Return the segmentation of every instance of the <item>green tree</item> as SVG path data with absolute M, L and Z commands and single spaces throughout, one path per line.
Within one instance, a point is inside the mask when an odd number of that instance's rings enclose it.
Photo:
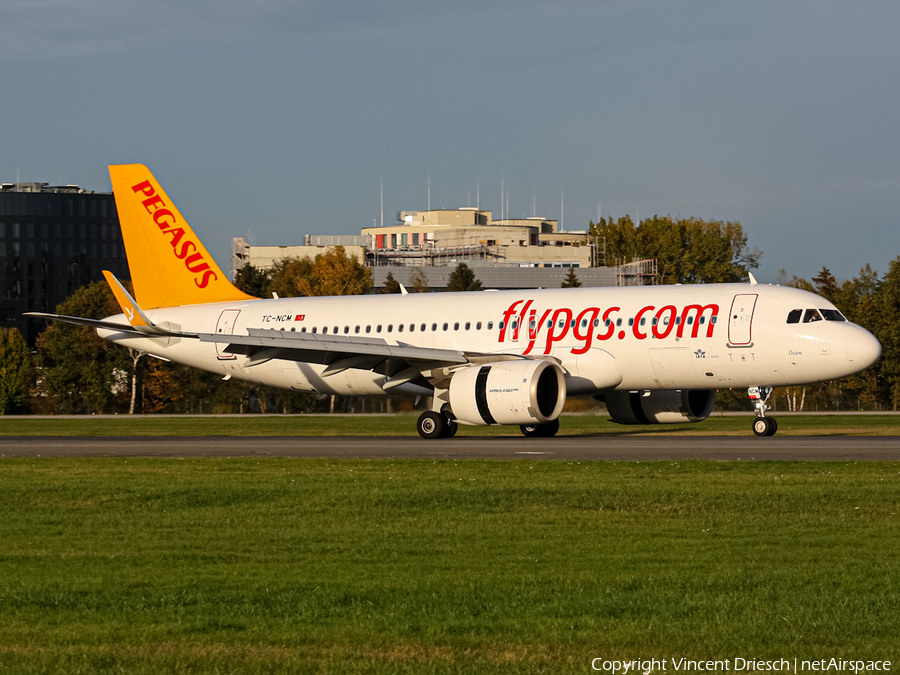
M 417 293 L 421 293 L 430 292 L 428 279 L 423 270 L 417 268 L 411 273 L 410 281 L 413 291 Z
M 483 290 L 482 284 L 476 277 L 473 271 L 464 263 L 459 263 L 457 267 L 448 279 L 448 285 L 446 290 L 451 292 L 466 291 L 478 291 Z
M 379 293 L 384 294 L 392 294 L 400 292 L 400 285 L 398 281 L 393 276 L 392 272 L 389 272 L 385 280 L 384 286 L 379 291 Z
M 26 342 L 17 328 L 8 329 L 0 329 L 0 415 L 21 411 L 27 397 L 33 374 L 32 361 Z
M 269 296 L 268 288 L 270 283 L 270 275 L 268 271 L 249 264 L 246 264 L 235 273 L 235 286 L 240 290 L 255 297 L 264 298 Z
M 839 290 L 838 282 L 827 267 L 823 267 L 817 276 L 812 278 L 814 292 L 832 302 L 834 302 L 838 294 Z
M 581 287 L 582 283 L 578 279 L 574 269 L 570 267 L 567 275 L 561 285 L 562 288 L 574 288 Z
M 872 331 L 882 344 L 882 354 L 880 363 L 883 380 L 882 389 L 890 406 L 894 410 L 900 409 L 900 256 L 891 261 L 888 271 L 883 278 L 876 293 L 877 301 L 876 305 L 877 317 Z
M 657 259 L 661 283 L 719 283 L 743 281 L 747 279 L 749 269 L 757 267 L 762 252 L 748 247 L 747 238 L 739 222 L 707 221 L 696 218 L 687 219 L 655 216 L 635 226 L 628 215 L 617 220 L 601 219 L 599 223 L 591 223 L 591 235 L 605 237 L 607 259 L 628 262 L 638 259 Z
M 94 412 L 98 413 L 124 409 L 130 396 L 130 380 L 134 382 L 133 369 L 142 365 L 131 358 L 131 350 L 101 339 L 92 328 L 55 322 L 39 335 L 37 345 L 43 378 L 42 386 L 57 411 L 65 413 Z M 97 319 L 101 319 L 122 312 L 106 282 L 95 282 L 78 290 L 55 309 L 57 314 Z
M 364 265 L 346 253 L 343 246 L 328 248 L 325 253 L 319 254 L 312 260 L 308 258 L 282 260 L 274 267 L 268 291 L 277 293 L 281 297 L 355 295 L 367 293 L 373 286 L 370 272 Z

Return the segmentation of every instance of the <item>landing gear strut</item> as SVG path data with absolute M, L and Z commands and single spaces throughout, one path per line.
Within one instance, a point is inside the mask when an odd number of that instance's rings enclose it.
M 758 386 L 748 388 L 748 394 L 750 399 L 754 404 L 757 417 L 753 422 L 753 431 L 758 436 L 773 436 L 777 431 L 778 426 L 776 420 L 765 416 L 766 411 L 769 410 L 767 402 L 773 390 L 772 387 Z
M 458 429 L 458 423 L 450 417 L 438 412 L 432 411 L 428 411 L 421 414 L 417 422 L 417 430 L 420 436 L 425 439 L 444 438 L 450 438 L 454 436 Z

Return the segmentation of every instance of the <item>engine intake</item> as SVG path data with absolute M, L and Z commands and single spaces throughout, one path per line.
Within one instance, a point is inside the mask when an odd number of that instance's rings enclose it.
M 668 424 L 703 421 L 710 415 L 715 402 L 716 394 L 715 390 L 667 390 L 648 392 L 613 392 L 603 397 L 612 420 L 617 423 L 626 425 L 647 424 Z
M 552 362 L 539 360 L 521 359 L 465 367 L 455 371 L 450 383 L 449 394 L 451 410 L 459 423 L 473 425 L 507 424 L 511 425 L 542 424 L 555 420 L 561 412 L 566 399 L 566 385 L 562 369 Z

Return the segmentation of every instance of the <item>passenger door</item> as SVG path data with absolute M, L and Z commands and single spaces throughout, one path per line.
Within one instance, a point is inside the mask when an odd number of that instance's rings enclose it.
M 229 335 L 233 334 L 237 318 L 241 310 L 232 309 L 222 311 L 216 325 L 216 334 L 223 335 Z M 217 360 L 233 360 L 237 358 L 236 355 L 222 351 L 228 345 L 225 343 L 216 343 Z
M 754 310 L 758 294 L 739 294 L 734 297 L 729 316 L 728 341 L 731 345 L 738 346 L 749 345 L 752 340 L 752 332 L 751 327 Z

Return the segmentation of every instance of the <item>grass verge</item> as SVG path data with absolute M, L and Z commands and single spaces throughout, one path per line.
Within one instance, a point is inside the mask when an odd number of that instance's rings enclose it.
M 220 417 L 202 416 L 168 417 L 140 416 L 64 418 L 32 417 L 0 418 L 0 436 L 246 436 L 415 436 L 418 412 L 383 416 L 303 416 L 255 415 Z M 742 416 L 714 416 L 701 423 L 668 425 L 626 426 L 613 423 L 604 415 L 565 415 L 561 417 L 560 435 L 627 435 L 656 434 L 694 436 L 749 435 L 753 414 Z M 778 436 L 804 435 L 900 435 L 900 415 L 775 415 L 779 423 Z M 509 426 L 475 427 L 460 426 L 460 434 L 470 436 L 519 436 L 518 428 Z
M 900 473 L 895 463 L 530 462 L 249 459 L 4 459 L 0 466 L 0 671 L 12 673 L 552 673 L 589 672 L 592 658 L 898 658 L 896 626 L 900 625 Z

